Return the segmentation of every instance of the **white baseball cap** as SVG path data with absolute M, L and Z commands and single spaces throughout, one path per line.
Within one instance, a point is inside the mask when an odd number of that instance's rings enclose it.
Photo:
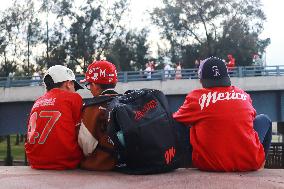
M 72 70 L 64 66 L 60 65 L 57 65 L 50 67 L 45 74 L 44 78 L 46 75 L 50 75 L 54 83 L 57 83 L 67 81 L 73 81 L 75 86 L 75 90 L 77 91 L 79 89 L 83 89 L 83 87 L 76 81 L 75 76 L 75 75 Z

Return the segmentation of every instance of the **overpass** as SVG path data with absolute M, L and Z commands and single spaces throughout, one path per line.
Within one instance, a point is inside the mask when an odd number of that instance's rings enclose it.
M 0 136 L 3 135 L 15 133 L 25 133 L 26 125 L 26 120 L 33 102 L 46 91 L 43 86 L 23 86 L 21 87 L 0 87 Z M 258 113 L 263 113 L 268 115 L 275 122 L 279 122 L 280 125 L 284 120 L 284 76 L 256 76 L 254 77 L 231 77 L 232 84 L 241 88 L 248 92 L 252 97 L 254 106 Z M 152 88 L 163 91 L 167 95 L 172 112 L 176 111 L 183 102 L 186 95 L 189 91 L 202 87 L 201 86 L 198 79 L 167 79 L 163 80 L 138 81 L 126 82 L 119 82 L 116 88 L 119 93 L 123 93 L 129 89 Z M 85 100 L 92 98 L 90 91 L 83 89 L 78 91 Z

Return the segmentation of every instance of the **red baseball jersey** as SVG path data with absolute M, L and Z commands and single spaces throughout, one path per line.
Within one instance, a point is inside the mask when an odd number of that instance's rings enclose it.
M 51 90 L 41 97 L 37 99 L 32 108 L 29 119 L 28 126 L 27 140 L 25 144 L 25 147 L 28 160 L 32 168 L 39 169 L 55 169 L 59 170 L 68 169 L 73 169 L 77 167 L 83 156 L 82 152 L 77 142 L 78 134 L 78 129 L 77 127 L 81 120 L 82 100 L 81 96 L 79 94 L 62 90 L 57 88 Z
M 190 126 L 192 126 L 190 130 L 190 141 L 193 147 L 192 158 L 194 166 L 202 170 L 213 171 L 245 171 L 256 170 L 260 168 L 265 158 L 263 147 L 259 140 L 258 135 L 253 128 L 253 121 L 256 115 L 256 112 L 252 105 L 252 101 L 249 95 L 242 90 L 233 86 L 228 87 L 203 88 L 195 90 L 189 93 L 186 98 L 184 103 L 177 112 L 173 114 L 174 118 L 178 121 Z
M 227 66 L 228 70 L 231 71 L 235 66 L 235 59 L 233 58 L 231 58 L 228 63 Z

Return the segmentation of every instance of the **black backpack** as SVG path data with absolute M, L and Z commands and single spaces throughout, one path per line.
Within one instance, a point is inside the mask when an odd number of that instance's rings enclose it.
M 108 101 L 107 106 L 107 118 L 108 122 L 107 131 L 115 146 L 117 158 L 119 161 L 117 168 L 118 171 L 130 174 L 151 174 L 171 171 L 179 167 L 179 157 L 180 149 L 176 131 L 174 126 L 175 122 L 169 109 L 168 102 L 165 96 L 161 91 L 152 89 L 143 89 L 128 91 L 123 95 L 113 96 L 101 96 L 94 99 L 93 103 L 97 104 L 103 102 Z

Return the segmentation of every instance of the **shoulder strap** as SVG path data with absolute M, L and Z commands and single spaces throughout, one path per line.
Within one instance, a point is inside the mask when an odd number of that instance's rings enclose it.
M 113 89 L 107 89 L 103 91 L 102 90 L 101 95 L 118 95 L 118 93 Z
M 111 101 L 115 96 L 109 95 L 103 95 L 101 96 L 95 97 L 88 102 L 84 105 L 84 108 L 90 106 L 102 104 L 102 103 Z
M 114 156 L 115 154 L 116 156 L 116 151 L 114 149 L 104 146 L 103 146 L 99 143 L 94 151 L 96 150 L 100 150 L 105 152 L 109 154 Z

